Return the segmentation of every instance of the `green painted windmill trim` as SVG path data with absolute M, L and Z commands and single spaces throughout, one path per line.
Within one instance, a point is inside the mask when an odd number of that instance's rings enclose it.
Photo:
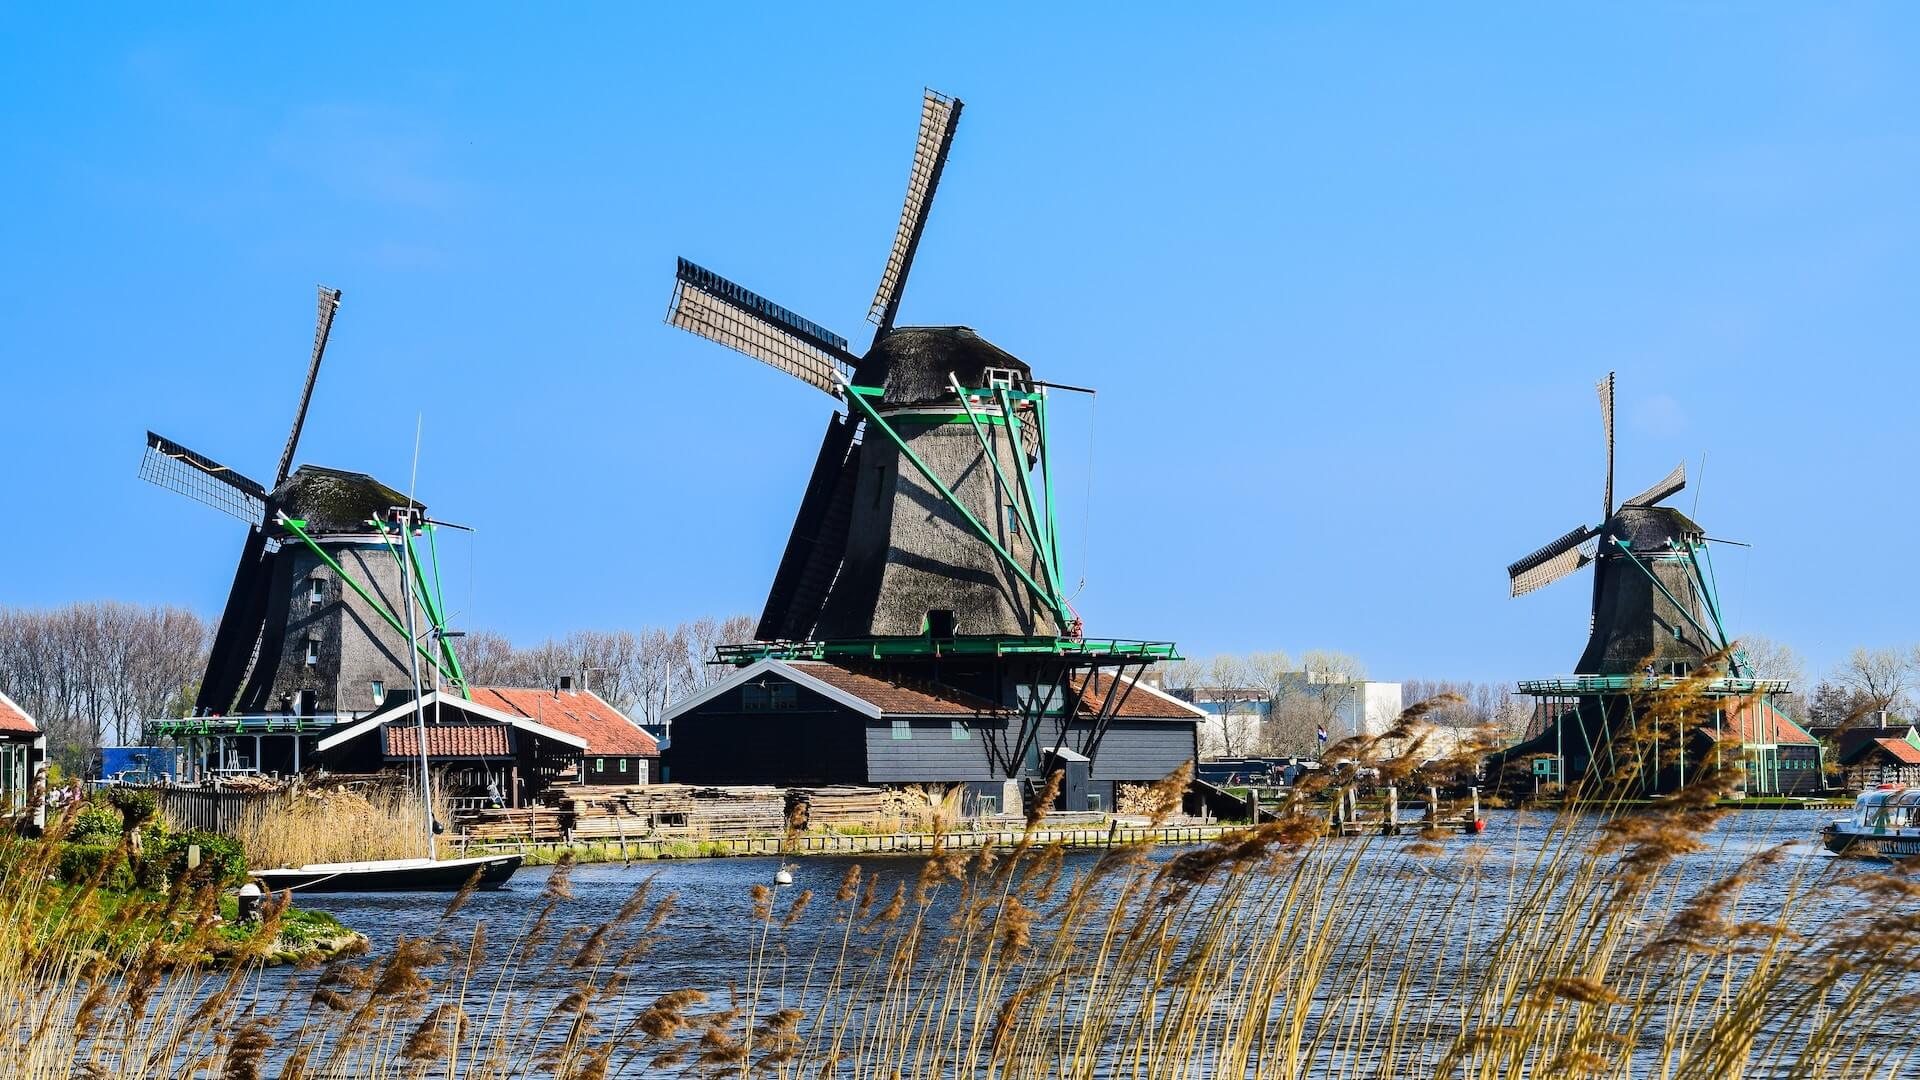
M 1025 465 L 1020 423 L 1007 388 L 995 388 L 1003 414 L 1007 419 L 1012 443 L 1016 454 L 1021 456 L 1016 473 L 1020 481 L 1022 501 L 1029 521 L 1038 517 L 1037 501 L 1034 497 L 1030 475 Z M 1053 521 L 1049 518 L 1045 523 L 1045 531 L 1035 531 L 1036 550 L 1048 578 L 1048 583 L 1055 597 L 1064 595 L 1052 552 Z
M 1713 632 L 1703 625 L 1666 587 L 1639 558 L 1635 556 L 1626 542 L 1616 538 L 1613 542 L 1632 563 L 1641 570 L 1669 601 L 1695 628 L 1705 640 L 1711 641 L 1714 637 Z
M 412 563 L 411 573 L 415 584 L 414 592 L 419 598 L 429 624 L 435 631 L 444 631 L 445 627 L 440 612 L 428 591 L 423 571 L 413 545 L 406 543 L 404 536 L 401 543 Z M 437 644 L 445 663 L 435 660 L 435 667 L 452 682 L 466 701 L 471 698 L 456 657 L 444 633 L 435 633 Z M 403 576 L 410 572 L 399 551 L 388 537 L 388 524 L 375 520 L 374 524 Z
M 924 478 L 954 507 L 1001 559 L 1057 617 L 1063 627 L 1070 624 L 1071 619 L 1058 597 L 1049 595 L 992 535 L 973 514 L 933 472 L 856 388 L 850 386 L 846 399 L 864 412 L 869 421 L 886 435 Z
M 1058 568 L 1061 564 L 1058 541 L 1058 526 L 1054 493 L 1054 478 L 1051 471 L 1046 410 L 1046 395 L 1036 394 L 1037 431 L 1040 456 L 1040 465 L 1045 492 L 1046 517 L 1049 523 L 1048 540 L 1053 565 Z
M 1727 637 L 1724 631 L 1723 617 L 1720 611 L 1717 583 L 1717 574 L 1711 560 L 1711 549 L 1703 542 L 1698 548 L 1704 555 L 1706 578 L 1710 585 L 1709 593 L 1716 622 L 1721 624 L 1723 639 Z M 1749 670 L 1745 674 L 1752 675 L 1750 658 L 1746 658 L 1743 650 L 1739 655 L 1744 661 Z
M 992 467 L 996 480 L 1014 508 L 1020 524 L 1034 539 L 1036 552 L 1040 558 L 1054 596 L 1060 596 L 1058 576 L 1048 559 L 1048 551 L 1045 545 L 1047 533 L 1041 529 L 1035 519 L 1030 499 L 1023 506 L 1013 485 L 1008 481 L 998 453 L 986 429 L 977 422 L 977 415 L 972 406 L 968 392 L 961 388 L 957 380 L 950 375 L 950 385 L 958 396 L 967 417 L 974 421 L 974 430 Z M 1015 421 L 1010 429 L 1010 437 L 1018 454 L 1020 443 L 1018 425 Z M 1016 462 L 1016 470 L 1024 482 L 1026 478 L 1023 462 Z M 1003 413 L 1011 422 L 1012 414 L 1010 409 Z
M 287 528 L 341 578 L 348 586 L 395 630 L 406 637 L 407 633 L 405 625 L 363 587 L 329 554 L 316 543 L 303 529 L 304 522 L 281 514 L 278 521 Z M 413 648 L 435 666 L 439 666 L 438 659 L 417 643 L 409 641 Z
M 1689 563 L 1694 582 L 1700 589 L 1708 611 L 1717 631 L 1721 648 L 1728 651 L 1733 675 L 1751 674 L 1751 666 L 1743 651 L 1732 649 L 1733 643 L 1726 632 L 1722 615 L 1719 609 L 1717 590 L 1709 585 L 1701 567 L 1700 553 L 1704 546 L 1689 542 Z
M 449 640 L 445 635 L 446 628 L 442 609 L 436 603 L 427 588 L 423 569 L 419 560 L 416 546 L 403 539 L 403 547 L 411 563 L 418 594 L 435 634 L 439 648 L 447 662 L 443 669 L 450 668 L 449 677 L 460 690 L 464 699 L 471 700 L 465 684 L 465 680 Z
M 430 556 L 434 574 L 434 590 L 438 609 L 444 618 L 446 608 L 437 554 L 437 529 L 430 520 L 425 526 L 429 542 Z M 446 628 L 443 620 L 438 627 L 443 631 L 441 642 L 448 660 L 453 666 L 463 697 L 471 700 L 463 670 L 458 660 L 456 652 L 444 634 Z

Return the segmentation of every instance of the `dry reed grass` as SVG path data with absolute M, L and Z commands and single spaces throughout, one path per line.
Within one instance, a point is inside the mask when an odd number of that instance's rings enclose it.
M 1707 768 L 1681 794 L 1652 810 L 1617 813 L 1623 787 L 1594 785 L 1548 825 L 1546 843 L 1501 854 L 1476 846 L 1444 860 L 1329 835 L 1313 792 L 1300 793 L 1281 818 L 1160 860 L 1144 847 L 1118 847 L 1073 868 L 1062 850 L 1031 843 L 932 858 L 895 880 L 853 866 L 830 897 L 757 888 L 740 901 L 752 924 L 726 987 L 648 988 L 651 952 L 668 944 L 674 901 L 647 878 L 614 916 L 596 925 L 569 925 L 570 866 L 557 867 L 520 926 L 493 944 L 488 926 L 401 942 L 386 958 L 333 964 L 296 999 L 267 992 L 247 971 L 202 973 L 173 944 L 135 942 L 99 953 L 79 948 L 75 920 L 49 920 L 34 845 L 11 845 L 0 941 L 0 1021 L 24 1036 L 0 1052 L 0 1070 L 16 1076 L 502 1076 L 1050 1077 L 1598 1077 L 1887 1076 L 1911 1065 L 1905 1016 L 1920 999 L 1920 886 L 1904 872 L 1797 863 L 1785 851 L 1715 847 L 1716 802 L 1736 776 Z M 1369 767 L 1409 783 L 1461 763 L 1420 761 L 1417 711 L 1388 739 L 1348 746 L 1354 764 L 1316 779 L 1324 799 Z M 1646 702 L 1645 715 L 1669 724 L 1697 719 L 1704 702 L 1694 685 Z M 196 934 L 195 893 L 165 899 Z M 88 927 L 112 926 L 113 912 L 82 898 Z M 1185 784 L 1176 776 L 1153 796 L 1165 806 Z
M 280 806 L 244 819 L 234 831 L 255 868 L 262 868 L 379 859 L 419 857 L 426 855 L 426 816 L 415 784 L 385 778 L 379 782 L 342 784 L 299 784 L 290 789 Z M 436 816 L 445 825 L 452 821 L 440 784 L 435 784 Z

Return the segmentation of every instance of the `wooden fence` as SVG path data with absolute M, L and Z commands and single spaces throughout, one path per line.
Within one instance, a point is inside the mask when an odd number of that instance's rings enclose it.
M 173 830 L 199 829 L 231 836 L 244 824 L 256 824 L 266 816 L 288 810 L 290 793 L 286 790 L 242 791 L 238 790 L 222 791 L 179 789 L 160 787 L 153 789 L 160 812 Z

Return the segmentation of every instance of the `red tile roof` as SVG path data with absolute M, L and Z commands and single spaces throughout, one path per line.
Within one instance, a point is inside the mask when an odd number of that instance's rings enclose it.
M 38 729 L 33 719 L 4 693 L 0 693 L 0 732 L 10 732 L 24 734 L 38 734 Z
M 586 754 L 601 755 L 658 757 L 660 751 L 656 740 L 602 698 L 590 691 L 499 687 L 469 687 L 473 702 L 509 715 L 516 715 L 587 740 Z
M 1200 710 L 1152 691 L 1144 684 L 1135 685 L 1133 679 L 1122 679 L 1113 674 L 1096 672 L 1083 700 L 1082 712 L 1099 713 L 1108 695 L 1117 691 L 1119 696 L 1116 718 L 1197 720 L 1203 718 Z M 1080 680 L 1075 680 L 1073 685 L 1077 693 L 1080 687 Z
M 1727 733 L 1745 743 L 1789 745 L 1817 745 L 1817 740 L 1795 724 L 1771 705 L 1764 702 L 1748 700 L 1728 709 L 1725 719 Z
M 506 725 L 495 721 L 481 724 L 431 725 L 426 728 L 428 757 L 486 757 L 509 756 L 511 751 Z M 405 723 L 394 723 L 383 728 L 384 750 L 388 757 L 411 757 L 420 754 L 416 727 Z
M 1920 749 L 1903 739 L 1895 738 L 1877 738 L 1873 743 L 1890 754 L 1898 761 L 1905 764 L 1920 764 Z

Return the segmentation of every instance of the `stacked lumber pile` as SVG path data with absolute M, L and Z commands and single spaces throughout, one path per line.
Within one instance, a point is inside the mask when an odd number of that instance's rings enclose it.
M 907 797 L 901 792 L 883 788 L 850 786 L 831 786 L 814 788 L 791 788 L 786 793 L 786 816 L 796 829 L 834 829 L 854 826 L 876 831 L 896 827 L 899 821 L 910 813 Z
M 527 807 L 516 809 L 479 809 L 461 812 L 456 818 L 459 831 L 474 843 L 529 841 L 536 843 L 558 843 L 565 839 L 561 813 L 558 809 L 547 807 Z
M 560 790 L 558 811 L 575 839 L 715 838 L 775 835 L 785 830 L 786 802 L 784 790 L 773 787 L 698 787 L 686 785 L 662 784 L 628 787 L 571 787 Z

